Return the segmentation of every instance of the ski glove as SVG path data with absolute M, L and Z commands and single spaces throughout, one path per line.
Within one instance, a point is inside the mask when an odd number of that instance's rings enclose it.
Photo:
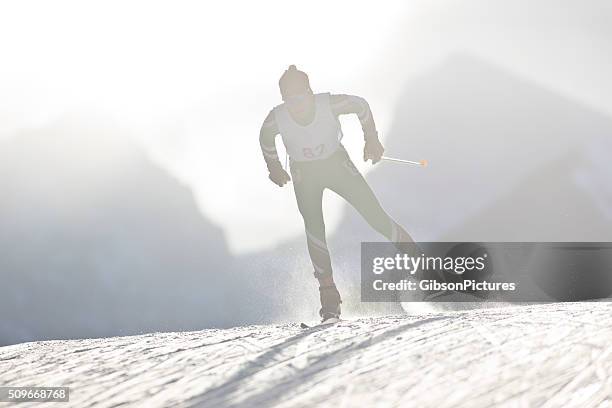
M 384 150 L 384 148 L 378 139 L 379 138 L 374 138 L 366 141 L 364 148 L 364 161 L 371 159 L 373 164 L 374 164 L 381 160 Z
M 279 162 L 275 165 L 269 166 L 269 177 L 271 181 L 280 187 L 283 187 L 286 183 L 290 181 L 291 179 L 289 175 L 282 167 Z

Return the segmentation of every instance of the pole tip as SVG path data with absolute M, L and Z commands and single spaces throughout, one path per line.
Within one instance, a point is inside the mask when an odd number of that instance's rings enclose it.
M 428 164 L 427 160 L 421 160 L 420 163 L 423 167 L 426 167 Z

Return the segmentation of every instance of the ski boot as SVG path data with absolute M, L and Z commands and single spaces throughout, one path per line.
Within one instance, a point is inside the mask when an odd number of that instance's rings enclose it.
M 321 306 L 319 313 L 322 319 L 321 323 L 331 323 L 339 321 L 341 310 L 340 305 L 342 302 L 340 295 L 334 283 L 333 285 L 319 287 Z

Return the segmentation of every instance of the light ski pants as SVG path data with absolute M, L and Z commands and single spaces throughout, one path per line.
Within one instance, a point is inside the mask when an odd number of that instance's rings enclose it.
M 314 268 L 315 277 L 320 278 L 331 275 L 332 271 L 330 256 L 326 241 L 322 204 L 323 192 L 326 188 L 332 190 L 349 202 L 373 228 L 392 242 L 412 242 L 411 238 L 405 230 L 387 215 L 364 178 L 352 162 L 342 145 L 330 158 L 304 162 L 291 161 L 291 173 L 298 207 L 304 221 L 309 254 Z

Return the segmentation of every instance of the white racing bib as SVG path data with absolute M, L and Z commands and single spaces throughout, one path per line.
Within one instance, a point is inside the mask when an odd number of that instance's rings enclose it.
M 315 112 L 313 121 L 310 124 L 303 126 L 294 121 L 284 103 L 274 108 L 275 120 L 287 151 L 292 160 L 297 161 L 310 161 L 323 159 L 328 157 L 336 151 L 340 145 L 341 134 L 341 128 L 339 120 L 332 112 L 329 93 L 324 93 L 320 94 L 315 94 Z

